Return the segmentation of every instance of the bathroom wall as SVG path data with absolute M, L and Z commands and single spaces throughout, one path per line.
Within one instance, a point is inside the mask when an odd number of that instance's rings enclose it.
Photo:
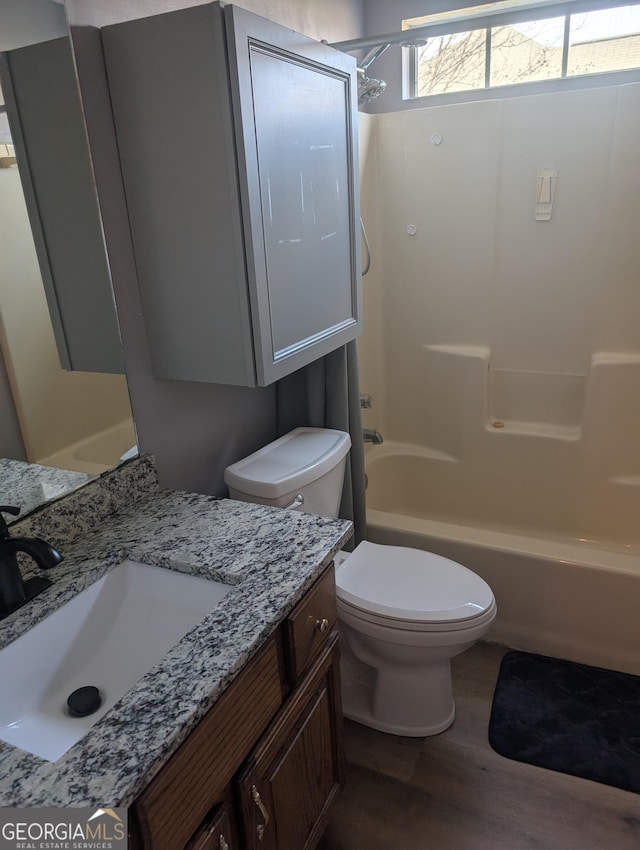
M 585 537 L 635 539 L 640 497 L 640 310 L 638 285 L 640 264 L 640 83 L 623 86 L 495 100 L 383 114 L 366 118 L 375 159 L 368 161 L 363 190 L 377 272 L 370 288 L 370 314 L 361 343 L 362 389 L 381 399 L 368 418 L 390 440 L 419 446 L 457 475 L 457 501 L 461 506 L 493 501 L 505 521 L 520 512 L 523 524 L 542 530 L 551 515 L 557 527 Z M 534 220 L 536 173 L 545 167 L 559 171 L 551 221 Z M 448 478 L 429 482 L 445 496 Z
M 216 494 L 227 493 L 222 477 L 225 466 L 275 438 L 275 387 L 251 389 L 162 380 L 155 378 L 152 372 L 130 246 L 123 226 L 122 197 L 113 179 L 116 164 L 105 147 L 101 168 L 106 169 L 101 188 L 101 203 L 109 224 L 110 256 L 125 352 L 127 374 L 140 448 L 156 455 L 160 481 L 163 486 Z M 319 39 L 333 40 L 354 37 L 362 33 L 362 0 L 292 0 L 243 0 L 239 5 Z M 193 5 L 189 0 L 95 0 L 90 4 L 77 0 L 68 0 L 67 7 L 71 24 L 104 25 Z M 83 66 L 83 73 L 90 74 L 91 68 Z
M 324 39 L 330 42 L 360 36 L 363 30 L 364 16 L 362 0 L 241 0 L 234 4 L 319 40 Z M 66 0 L 67 13 L 72 25 L 101 26 L 204 4 L 212 0 L 93 0 L 89 3 L 84 0 Z
M 123 376 L 94 374 L 64 371 L 60 366 L 17 167 L 0 169 L 0 343 L 21 427 L 23 441 L 30 461 L 37 462 L 80 440 L 131 416 L 126 381 Z

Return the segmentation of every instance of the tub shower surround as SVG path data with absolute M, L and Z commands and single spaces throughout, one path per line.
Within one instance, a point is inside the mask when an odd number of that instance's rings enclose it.
M 0 649 L 102 576 L 126 557 L 190 574 L 206 576 L 235 586 L 215 610 L 188 634 L 93 727 L 84 738 L 54 764 L 0 742 L 0 806 L 52 806 L 129 805 L 202 718 L 282 618 L 287 615 L 350 536 L 352 523 L 224 499 L 159 489 L 153 459 L 147 456 L 130 462 L 69 497 L 12 526 L 13 534 L 39 534 L 61 550 L 66 559 L 49 573 L 54 586 L 4 621 L 0 630 Z
M 640 83 L 394 111 L 364 117 L 362 168 L 362 210 L 375 260 L 364 288 L 365 331 L 359 342 L 360 386 L 376 403 L 363 412 L 363 424 L 384 434 L 384 446 L 369 446 L 368 537 L 376 542 L 417 546 L 457 560 L 483 577 L 495 593 L 499 612 L 491 636 L 517 647 L 638 674 L 640 623 L 632 602 L 640 595 L 640 394 L 639 292 L 638 288 L 640 193 L 632 191 L 640 171 Z M 559 173 L 553 213 L 549 221 L 534 220 L 537 171 L 551 167 Z

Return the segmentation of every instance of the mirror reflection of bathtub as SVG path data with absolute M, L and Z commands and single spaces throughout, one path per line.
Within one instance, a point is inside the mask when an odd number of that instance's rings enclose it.
M 20 514 L 14 517 L 8 514 L 4 516 L 6 524 L 20 520 L 28 513 L 45 503 L 65 496 L 90 482 L 99 475 L 138 455 L 138 450 L 132 420 L 127 420 L 68 446 L 40 463 L 33 463 L 0 457 L 0 500 L 2 504 L 20 507 Z
M 0 168 L 0 456 L 73 471 L 79 475 L 94 476 L 118 464 L 121 458 L 135 446 L 136 440 L 125 375 L 85 371 L 68 371 L 61 367 L 25 201 L 19 166 Z M 0 16 L 0 52 L 68 36 L 64 6 L 49 0 L 3 0 Z M 0 143 L 11 141 L 7 117 L 0 98 Z M 77 245 L 70 244 L 66 261 L 72 268 Z M 96 217 L 97 201 L 91 191 L 82 196 L 93 200 L 96 206 L 86 214 Z M 2 485 L 0 480 L 0 492 L 3 502 L 11 504 Z M 45 486 L 41 499 L 53 498 Z
M 102 473 L 115 466 L 121 461 L 130 458 L 133 452 L 137 453 L 136 438 L 132 420 L 126 419 L 120 423 L 116 424 L 69 445 L 41 461 L 45 465 L 94 475 Z

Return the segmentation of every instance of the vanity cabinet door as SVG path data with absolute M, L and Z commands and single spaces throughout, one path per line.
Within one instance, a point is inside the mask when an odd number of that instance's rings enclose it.
M 154 372 L 158 377 L 248 386 L 265 386 L 356 338 L 361 329 L 361 297 L 357 170 L 357 100 L 354 58 L 239 8 L 210 3 L 102 28 L 102 33 L 142 301 Z
M 323 653 L 285 705 L 254 751 L 238 780 L 238 797 L 244 835 L 244 846 L 250 850 L 314 850 L 326 825 L 330 808 L 343 783 L 342 740 L 342 719 L 339 686 L 337 635 L 334 633 Z

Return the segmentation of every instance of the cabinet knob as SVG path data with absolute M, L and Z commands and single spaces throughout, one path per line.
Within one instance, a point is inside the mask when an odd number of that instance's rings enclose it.
M 258 808 L 263 819 L 263 824 L 259 824 L 256 828 L 258 840 L 262 842 L 265 831 L 270 818 L 268 811 L 262 801 L 259 792 L 254 784 L 251 789 L 251 793 L 253 801 Z
M 319 632 L 323 634 L 327 632 L 329 628 L 329 620 L 325 618 L 321 618 L 323 619 L 316 620 L 316 628 Z

